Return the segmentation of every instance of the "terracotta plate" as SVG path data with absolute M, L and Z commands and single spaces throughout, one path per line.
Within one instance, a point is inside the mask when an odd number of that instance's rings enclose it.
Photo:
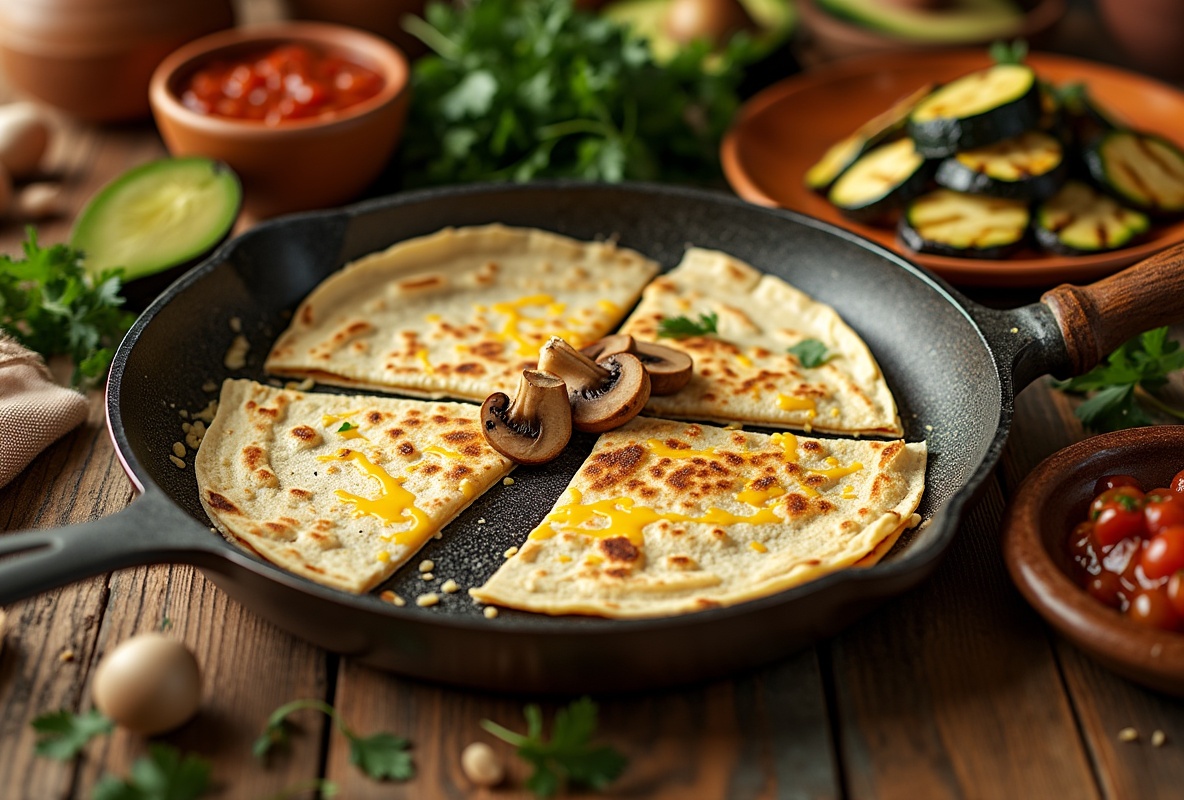
M 964 259 L 913 253 L 897 243 L 893 229 L 871 227 L 847 220 L 830 204 L 803 185 L 803 174 L 830 146 L 900 98 L 929 81 L 943 82 L 990 65 L 990 59 L 982 49 L 934 52 L 891 53 L 847 60 L 790 78 L 756 95 L 742 108 L 723 143 L 721 156 L 727 181 L 740 196 L 753 203 L 796 210 L 842 226 L 893 249 L 955 283 L 967 285 L 1010 286 L 1044 285 L 1062 281 L 1087 281 L 1115 271 L 1184 238 L 1184 222 L 1154 225 L 1151 237 L 1138 245 L 1099 255 L 1066 257 L 1026 250 L 1007 260 Z M 1157 133 L 1184 146 L 1184 93 L 1154 80 L 1104 65 L 1061 56 L 1030 54 L 1028 61 L 1040 76 L 1057 84 L 1084 81 L 1097 99 L 1137 129 Z

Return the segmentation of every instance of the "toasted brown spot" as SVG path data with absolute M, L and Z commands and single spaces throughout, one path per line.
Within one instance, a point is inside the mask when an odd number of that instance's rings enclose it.
M 310 499 L 314 494 L 310 491 L 298 488 L 293 488 L 289 490 L 290 494 L 300 499 Z
M 430 419 L 433 423 L 442 425 L 447 423 L 449 421 L 448 417 L 440 414 L 436 414 Z
M 873 499 L 878 498 L 883 492 L 886 484 L 891 483 L 891 479 L 885 475 L 881 474 L 874 479 L 869 495 Z
M 627 537 L 619 536 L 601 540 L 600 547 L 607 557 L 613 561 L 632 562 L 638 559 L 640 552 Z
M 880 453 L 879 466 L 882 469 L 886 467 L 905 446 L 902 442 L 897 441 L 890 444 Z
M 372 425 L 376 425 L 381 423 L 385 416 L 382 412 L 375 410 L 371 410 L 366 416 L 367 421 Z
M 279 413 L 277 409 L 266 407 L 260 407 L 256 410 L 259 414 L 273 418 L 273 419 L 278 417 Z
M 806 485 L 816 488 L 826 483 L 828 479 L 823 476 L 815 474 L 812 474 L 805 477 L 804 482 Z
M 465 477 L 465 476 L 473 473 L 473 469 L 463 464 L 455 464 L 445 475 L 445 477 L 451 480 L 459 480 Z
M 690 445 L 679 440 L 671 438 L 666 440 L 664 443 L 667 448 L 677 450 L 690 449 Z
M 423 420 L 416 417 L 410 417 L 402 422 L 403 424 L 411 427 L 417 427 L 423 424 Z
M 752 481 L 752 487 L 759 491 L 764 491 L 769 489 L 777 483 L 776 476 L 766 475 Z
M 622 579 L 630 577 L 631 572 L 628 568 L 622 567 L 613 567 L 603 570 L 604 574 L 614 578 Z
M 397 439 L 405 433 L 404 429 L 396 427 L 388 430 L 386 434 L 392 438 Z
M 481 375 L 485 374 L 486 370 L 484 366 L 478 363 L 472 362 L 465 362 L 454 367 L 456 372 L 467 375 Z
M 319 437 L 318 431 L 306 425 L 301 425 L 291 429 L 291 434 L 301 441 L 307 442 L 311 442 Z
M 470 348 L 472 353 L 477 356 L 489 360 L 494 360 L 502 356 L 504 350 L 504 346 L 501 342 L 486 340 L 475 345 Z
M 301 309 L 300 316 L 300 320 L 306 325 L 312 325 L 314 320 L 312 308 L 310 305 L 306 305 Z
M 242 514 L 236 505 L 222 495 L 210 490 L 207 494 L 209 504 L 215 509 L 232 514 Z
M 826 513 L 835 509 L 835 506 L 828 501 L 824 499 L 818 499 L 817 503 L 817 507 L 820 512 Z
M 398 453 L 404 456 L 409 456 L 415 453 L 416 450 L 415 445 L 408 441 L 403 441 L 396 448 Z
M 598 491 L 606 489 L 624 481 L 635 472 L 645 455 L 645 450 L 640 444 L 632 444 L 618 450 L 611 450 L 603 451 L 592 456 L 591 463 L 586 470 L 589 474 L 601 475 L 591 486 L 591 490 Z M 595 472 L 591 467 L 596 467 Z
M 821 452 L 823 448 L 817 441 L 807 440 L 801 443 L 801 448 L 809 452 L 815 452 L 813 453 Z
M 271 471 L 265 468 L 262 468 L 255 471 L 254 475 L 259 483 L 264 486 L 275 488 L 279 485 L 278 477 Z
M 464 455 L 471 457 L 481 457 L 485 452 L 481 445 L 476 443 L 471 444 L 468 444 L 462 447 L 460 452 Z
M 657 479 L 661 479 L 665 474 L 665 470 L 656 465 L 649 468 L 649 473 L 653 478 Z
M 242 453 L 244 462 L 248 470 L 255 471 L 267 462 L 266 453 L 262 448 L 254 445 L 249 445 L 243 449 Z
M 807 498 L 800 494 L 796 493 L 791 493 L 785 497 L 785 505 L 790 516 L 796 516 L 804 513 L 808 510 L 809 504 Z
M 416 290 L 432 288 L 444 285 L 444 279 L 438 276 L 426 276 L 426 277 L 407 280 L 403 281 L 398 284 L 399 288 L 405 290 Z
M 443 435 L 443 439 L 448 442 L 455 443 L 461 443 L 471 441 L 477 438 L 478 434 L 472 431 L 455 430 L 457 431 L 451 431 Z
M 638 490 L 638 494 L 642 497 L 648 499 L 652 499 L 658 495 L 658 491 L 654 487 L 645 486 Z
M 666 479 L 666 483 L 675 488 L 680 490 L 684 490 L 690 488 L 695 472 L 694 466 L 684 466 L 672 472 Z
M 716 601 L 706 598 L 696 598 L 695 605 L 702 609 L 720 608 L 720 603 Z
M 667 558 L 669 566 L 680 569 L 688 569 L 693 568 L 696 564 L 695 560 L 687 556 L 681 555 L 672 555 Z
M 420 471 L 427 475 L 431 475 L 441 471 L 442 467 L 439 465 L 434 463 L 430 463 L 423 466 Z

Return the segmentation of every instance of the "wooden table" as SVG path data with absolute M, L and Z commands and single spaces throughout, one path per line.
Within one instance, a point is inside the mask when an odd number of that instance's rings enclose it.
M 1184 703 L 1137 687 L 1105 671 L 1049 631 L 1021 599 L 1006 576 L 998 545 L 1001 514 L 1020 480 L 1042 457 L 1084 436 L 1067 399 L 1041 380 L 1019 395 L 1011 442 L 937 574 L 915 591 L 890 602 L 844 633 L 778 665 L 705 686 L 600 701 L 603 736 L 632 759 L 610 796 L 670 798 L 1130 798 L 1179 797 L 1184 789 Z M 144 738 L 120 732 L 92 743 L 77 762 L 64 764 L 34 757 L 30 720 L 51 709 L 89 709 L 88 679 L 100 656 L 131 633 L 160 629 L 162 618 L 198 655 L 206 679 L 201 716 L 164 740 L 212 760 L 219 798 L 262 798 L 325 778 L 339 784 L 341 798 L 450 798 L 495 796 L 470 787 L 459 770 L 459 752 L 469 741 L 490 739 L 477 726 L 486 717 L 520 729 L 523 697 L 502 697 L 450 689 L 382 674 L 281 632 L 230 600 L 190 566 L 156 566 L 108 574 L 11 606 L 0 659 L 0 798 L 88 798 L 96 781 L 107 772 L 123 775 L 146 747 Z M 0 495 L 0 530 L 60 526 L 114 513 L 134 496 L 106 434 L 101 394 L 91 394 L 89 421 L 47 450 Z M 251 745 L 270 711 L 290 699 L 324 698 L 359 732 L 390 731 L 412 738 L 419 776 L 406 784 L 374 783 L 350 765 L 344 738 L 318 715 L 304 715 L 292 751 L 264 770 L 251 756 Z M 64 239 L 70 217 L 104 180 L 164 151 L 149 126 L 96 129 L 64 122 L 50 161 L 67 188 L 63 217 L 41 226 L 43 242 Z M 496 797 L 520 797 L 526 770 L 498 745 L 510 766 L 510 780 Z M 11 221 L 0 226 L 0 252 L 16 252 L 22 231 Z M 1139 742 L 1121 743 L 1116 734 L 1129 726 L 1140 732 Z M 1164 747 L 1149 744 L 1156 729 L 1168 735 Z

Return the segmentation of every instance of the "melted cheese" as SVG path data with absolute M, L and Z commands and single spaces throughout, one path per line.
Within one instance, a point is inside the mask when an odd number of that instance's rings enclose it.
M 577 349 L 587 344 L 582 334 L 565 329 L 569 323 L 561 319 L 567 304 L 558 302 L 549 294 L 536 294 L 509 301 L 494 304 L 491 310 L 505 317 L 505 321 L 500 331 L 490 331 L 493 337 L 507 343 L 517 344 L 517 354 L 524 356 L 536 356 L 541 345 L 553 335 L 561 337 Z M 528 308 L 542 308 L 544 316 L 540 317 L 527 316 L 522 312 Z M 521 330 L 525 326 L 534 327 L 539 332 L 528 332 Z M 480 314 L 483 307 L 476 307 Z
M 815 401 L 809 398 L 801 398 L 779 393 L 776 400 L 776 404 L 778 408 L 784 411 L 806 411 L 808 419 L 813 419 L 817 413 L 817 407 Z
M 374 464 L 363 454 L 354 450 L 341 450 L 337 454 L 318 456 L 318 461 L 350 461 L 364 475 L 379 482 L 381 490 L 376 498 L 365 498 L 340 489 L 335 491 L 336 496 L 354 508 L 353 517 L 373 516 L 382 521 L 384 525 L 391 526 L 410 523 L 410 528 L 381 538 L 385 541 L 392 541 L 398 544 L 418 548 L 434 531 L 426 513 L 415 506 L 416 496 L 402 486 L 406 478 L 394 478 L 380 466 Z

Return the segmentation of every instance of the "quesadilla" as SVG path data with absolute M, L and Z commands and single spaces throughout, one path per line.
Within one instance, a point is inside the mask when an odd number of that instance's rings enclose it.
M 612 331 L 636 301 L 643 287 L 658 272 L 658 264 L 612 242 L 582 242 L 545 231 L 493 226 L 451 229 L 403 242 L 353 262 L 321 283 L 299 306 L 287 331 L 279 337 L 265 365 L 271 373 L 341 386 L 398 391 L 418 396 L 483 399 L 494 391 L 513 392 L 522 370 L 535 364 L 541 344 L 558 335 L 579 348 Z
M 694 378 L 676 394 L 652 397 L 644 413 L 659 416 L 730 423 L 736 422 L 838 433 L 900 436 L 902 432 L 895 401 L 869 348 L 832 308 L 815 300 L 778 278 L 761 272 L 723 252 L 691 248 L 677 268 L 649 283 L 637 308 L 621 330 L 642 341 L 654 341 L 687 352 L 694 360 Z M 685 317 L 692 320 L 714 315 L 715 332 L 676 338 L 659 337 L 669 320 Z M 807 357 L 801 346 L 814 348 L 813 358 Z
M 223 385 L 217 414 L 198 451 L 195 467 L 201 501 L 212 522 L 231 541 L 284 568 L 322 584 L 351 592 L 364 593 L 382 582 L 476 498 L 511 471 L 513 464 L 489 447 L 480 433 L 476 405 L 313 393 L 277 389 L 247 380 L 226 380 Z
M 778 592 L 842 568 L 874 562 L 910 521 L 923 493 L 927 446 L 897 441 L 820 440 L 783 433 L 771 435 L 639 417 L 622 428 L 603 434 L 559 501 L 510 559 L 482 586 L 469 592 L 478 601 L 547 614 L 584 614 L 623 618 L 668 616 L 728 605 Z

